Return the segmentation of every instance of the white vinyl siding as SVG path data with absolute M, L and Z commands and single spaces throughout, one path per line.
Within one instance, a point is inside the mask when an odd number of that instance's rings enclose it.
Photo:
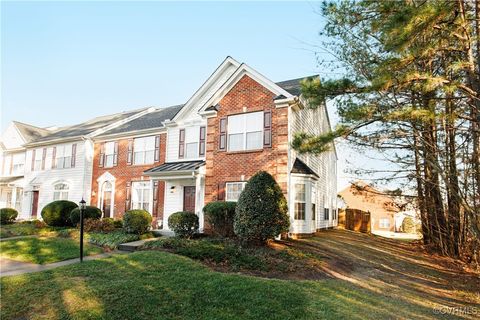
M 115 151 L 115 142 L 106 142 L 105 145 L 105 154 L 104 158 L 105 160 L 104 167 L 113 167 L 114 163 Z
M 263 145 L 263 112 L 251 112 L 253 113 L 248 113 L 230 116 L 228 118 L 228 151 L 232 151 L 253 150 L 262 149 Z
M 226 184 L 226 201 L 238 201 L 239 198 L 241 193 L 244 189 L 246 184 L 246 182 L 229 182 L 227 183 Z
M 56 168 L 60 169 L 65 168 L 71 168 L 72 160 L 72 146 L 73 145 L 70 144 L 66 145 L 61 145 L 56 147 L 56 163 Z M 42 150 L 38 149 L 36 155 L 35 153 L 35 157 L 39 156 L 41 161 L 42 154 L 41 156 L 41 151 Z
M 150 136 L 148 137 L 134 138 L 134 159 L 133 163 L 136 165 L 143 164 L 154 164 L 155 142 L 155 136 Z
M 132 182 L 131 193 L 131 209 L 138 209 L 149 210 L 150 196 L 151 192 L 150 183 L 149 181 L 140 181 L 136 182 Z
M 69 188 L 68 184 L 64 183 L 59 183 L 54 186 L 54 190 L 53 199 L 54 201 L 61 200 L 68 200 L 68 194 Z

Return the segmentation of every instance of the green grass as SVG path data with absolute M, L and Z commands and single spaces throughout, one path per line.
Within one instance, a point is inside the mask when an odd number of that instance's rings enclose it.
M 0 242 L 0 256 L 19 261 L 30 262 L 40 264 L 45 264 L 64 260 L 78 257 L 79 253 L 79 243 L 75 239 L 47 237 L 41 237 L 39 238 L 28 238 L 7 240 Z M 86 255 L 96 254 L 104 251 L 100 248 L 92 245 L 85 244 L 84 251 Z
M 408 299 L 392 299 L 387 295 L 364 289 L 354 284 L 336 279 L 316 281 L 295 281 L 275 280 L 215 272 L 188 258 L 163 252 L 149 251 L 123 255 L 115 255 L 109 258 L 72 265 L 43 272 L 3 278 L 0 280 L 2 293 L 1 307 L 3 319 L 217 319 L 366 319 L 417 318 L 429 319 L 452 318 L 448 315 L 434 314 L 432 308 Z
M 88 241 L 93 244 L 111 249 L 116 249 L 120 244 L 148 238 L 153 236 L 149 233 L 143 235 L 129 234 L 121 230 L 117 230 L 107 233 L 88 233 Z

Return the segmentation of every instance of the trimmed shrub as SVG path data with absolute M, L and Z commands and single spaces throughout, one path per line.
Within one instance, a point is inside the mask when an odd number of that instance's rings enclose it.
M 403 232 L 408 233 L 415 233 L 416 231 L 416 227 L 414 221 L 411 217 L 405 217 L 402 222 L 402 223 L 401 227 Z
M 1 209 L 0 210 L 0 222 L 2 225 L 7 224 L 11 224 L 14 222 L 18 215 L 18 211 L 16 209 L 12 208 L 3 208 Z
M 271 239 L 280 234 L 288 231 L 290 224 L 289 220 L 287 202 L 279 186 L 271 175 L 264 171 L 260 171 L 251 178 L 246 185 L 237 203 L 234 221 L 234 228 L 235 234 L 243 240 L 247 242 L 265 243 L 267 239 Z
M 236 202 L 230 202 L 219 201 L 208 203 L 203 209 L 207 221 L 212 227 L 214 233 L 223 237 L 232 237 L 235 235 L 233 226 L 236 206 Z
M 114 224 L 115 228 L 123 228 L 123 221 L 120 219 L 116 219 L 115 221 L 114 219 Z
M 96 219 L 89 218 L 84 220 L 84 231 L 87 232 L 95 231 L 100 232 L 109 232 L 115 230 L 114 223 L 112 218 Z
M 142 234 L 146 233 L 149 229 L 151 225 L 152 221 L 152 217 L 147 211 L 143 210 L 130 210 L 125 213 L 123 217 L 123 226 L 124 230 L 128 233 L 138 234 Z
M 57 200 L 59 201 L 54 201 L 46 205 L 41 211 L 41 215 L 45 223 L 50 226 L 73 226 L 70 221 L 70 214 L 73 209 L 78 208 L 77 204 L 71 201 L 65 200 Z
M 182 238 L 190 238 L 198 232 L 199 225 L 199 221 L 198 217 L 195 213 L 191 212 L 180 211 L 175 213 L 171 214 L 168 220 L 168 225 L 170 229 L 174 231 L 175 235 Z
M 86 206 L 86 208 L 84 212 L 84 219 L 100 219 L 102 213 L 100 209 L 94 206 Z M 71 211 L 69 219 L 71 224 L 75 227 L 80 221 L 80 209 L 77 207 Z

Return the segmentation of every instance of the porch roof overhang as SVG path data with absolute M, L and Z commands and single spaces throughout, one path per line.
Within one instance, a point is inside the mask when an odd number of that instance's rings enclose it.
M 23 181 L 23 176 L 13 176 L 9 177 L 0 177 L 0 186 L 20 186 Z
M 163 179 L 174 179 L 193 178 L 200 168 L 205 165 L 205 161 L 201 160 L 196 161 L 192 161 L 172 162 L 165 163 L 156 167 L 151 168 L 144 171 L 144 174 L 152 178 Z
M 319 175 L 314 171 L 307 165 L 302 161 L 300 159 L 296 158 L 292 168 L 291 171 L 291 173 L 295 174 L 308 175 L 312 176 L 315 178 L 319 178 Z

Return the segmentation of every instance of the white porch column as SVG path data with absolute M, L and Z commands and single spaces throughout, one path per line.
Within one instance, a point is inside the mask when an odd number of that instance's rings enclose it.
M 149 212 L 152 216 L 153 218 L 153 203 L 154 199 L 153 195 L 154 191 L 154 183 L 153 179 L 150 179 L 150 191 L 149 208 Z
M 199 218 L 199 231 L 203 233 L 204 223 L 204 216 L 203 212 L 204 200 L 204 175 L 200 174 L 197 174 L 195 178 L 195 185 L 196 195 L 195 199 L 196 199 L 195 210 Z
M 11 207 L 14 208 L 16 207 L 17 189 L 17 187 L 15 186 L 13 186 L 11 190 L 12 190 L 11 193 Z

